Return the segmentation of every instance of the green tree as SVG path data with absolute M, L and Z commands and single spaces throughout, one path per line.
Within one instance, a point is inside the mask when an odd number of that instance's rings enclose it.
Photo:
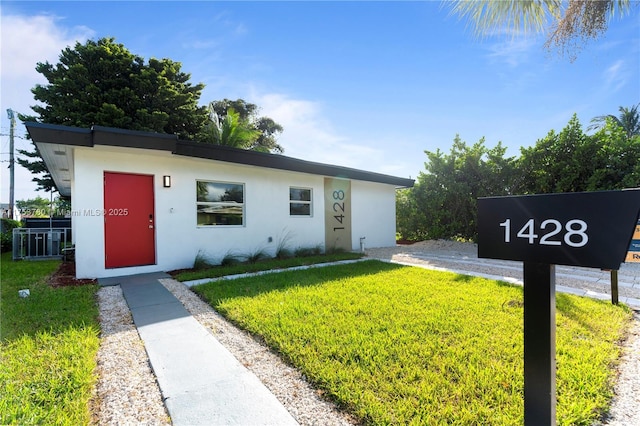
M 627 131 L 611 118 L 606 118 L 604 126 L 595 134 L 590 136 L 584 133 L 576 114 L 559 134 L 551 130 L 546 137 L 537 141 L 533 147 L 521 148 L 521 155 L 517 164 L 519 175 L 517 191 L 525 194 L 571 192 L 619 189 L 640 186 L 640 136 L 628 137 Z
M 49 217 L 52 209 L 52 206 L 49 200 L 39 196 L 33 199 L 21 200 L 16 201 L 16 206 L 23 216 L 36 217 Z
M 254 140 L 243 149 L 255 150 L 265 152 L 271 152 L 284 153 L 284 148 L 277 143 L 277 138 L 283 131 L 283 127 L 272 119 L 268 117 L 258 117 L 259 108 L 255 104 L 249 103 L 241 99 L 234 100 L 224 99 L 220 101 L 214 101 L 209 104 L 210 120 L 212 120 L 211 112 L 217 114 L 219 122 L 223 121 L 227 115 L 228 110 L 232 109 L 239 114 L 239 120 L 247 124 L 247 127 L 251 128 L 259 132 Z
M 32 90 L 35 99 L 43 104 L 31 106 L 37 116 L 20 116 L 22 120 L 34 120 L 44 123 L 83 127 L 98 125 L 133 130 L 139 130 L 175 134 L 184 139 L 193 139 L 207 120 L 207 108 L 197 106 L 204 84 L 192 85 L 189 81 L 190 75 L 181 71 L 181 64 L 168 59 L 150 59 L 146 64 L 144 59 L 132 53 L 112 38 L 103 38 L 96 41 L 89 40 L 85 44 L 77 43 L 73 48 L 67 47 L 62 52 L 56 65 L 46 62 L 37 64 L 36 70 L 45 77 L 48 83 L 44 85 L 38 84 Z M 25 158 L 18 159 L 19 163 L 37 176 L 33 179 L 38 185 L 38 189 L 50 190 L 54 185 L 36 147 L 33 151 L 19 151 Z
M 545 138 L 538 140 L 534 146 L 521 148 L 521 155 L 518 161 L 519 177 L 518 192 L 525 194 L 566 192 L 578 192 L 587 190 L 587 182 L 596 167 L 596 162 L 598 147 L 589 136 L 584 133 L 578 117 L 574 114 L 565 128 L 557 134 L 553 129 L 549 132 Z
M 56 187 L 52 177 L 47 168 L 45 163 L 42 159 L 41 155 L 37 146 L 33 143 L 33 151 L 30 151 L 18 149 L 17 152 L 26 158 L 16 157 L 16 161 L 23 167 L 30 171 L 32 175 L 32 181 L 37 184 L 36 191 L 42 191 L 49 192 L 56 189 Z M 30 119 L 25 121 L 31 121 Z
M 471 20 L 477 35 L 486 35 L 505 28 L 514 32 L 524 31 L 545 32 L 549 34 L 544 47 L 550 50 L 556 47 L 562 55 L 567 54 L 572 62 L 575 59 L 578 51 L 591 39 L 596 39 L 606 32 L 610 19 L 617 15 L 622 16 L 629 12 L 632 2 L 628 0 L 603 0 L 595 1 L 571 0 L 567 2 L 559 0 L 476 0 L 472 1 L 464 0 L 459 0 L 451 3 L 453 13 Z
M 634 136 L 640 135 L 640 113 L 638 110 L 639 104 L 636 105 L 629 108 L 619 106 L 619 117 L 611 114 L 596 117 L 591 120 L 591 124 L 587 130 L 590 130 L 602 128 L 606 124 L 608 120 L 612 120 L 617 125 L 624 129 L 628 138 L 632 138 Z
M 587 185 L 587 191 L 608 190 L 640 187 L 640 133 L 630 137 L 628 131 L 616 121 L 609 118 L 601 129 L 591 137 L 598 148 L 596 162 L 596 166 L 588 180 Z
M 221 121 L 216 112 L 211 109 L 210 118 L 209 122 L 205 125 L 199 136 L 201 142 L 243 149 L 251 149 L 259 135 L 259 131 L 252 127 L 248 122 L 241 119 L 239 114 L 233 108 L 229 108 Z M 253 149 L 257 151 L 262 149 Z
M 54 216 L 59 216 L 64 217 L 71 213 L 71 204 L 70 200 L 64 197 L 58 196 L 53 200 L 53 206 Z
M 470 147 L 456 135 L 449 155 L 437 149 L 435 152 L 425 151 L 428 160 L 425 164 L 426 171 L 420 173 L 413 188 L 397 192 L 398 231 L 402 238 L 413 240 L 441 238 L 452 238 L 475 239 L 477 235 L 477 197 L 507 195 L 511 194 L 515 171 L 515 160 L 510 157 L 505 158 L 506 148 L 500 143 L 494 148 L 488 149 L 484 144 L 484 138 Z

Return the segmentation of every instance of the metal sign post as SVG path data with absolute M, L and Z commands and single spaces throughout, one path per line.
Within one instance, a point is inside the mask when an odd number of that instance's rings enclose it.
M 486 198 L 478 199 L 478 257 L 524 261 L 524 403 L 525 425 L 554 425 L 556 421 L 555 306 L 555 265 L 568 265 L 617 270 L 624 259 L 640 213 L 640 189 L 630 190 Z
M 530 284 L 524 286 L 524 411 L 525 425 L 550 425 L 555 424 L 556 412 L 556 373 L 555 350 L 555 266 L 531 262 L 524 262 L 524 282 Z

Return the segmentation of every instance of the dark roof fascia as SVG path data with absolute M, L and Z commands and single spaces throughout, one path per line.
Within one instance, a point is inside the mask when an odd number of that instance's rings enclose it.
M 34 141 L 40 143 L 49 143 L 65 145 L 91 147 L 98 145 L 160 150 L 174 152 L 175 142 L 179 139 L 174 135 L 142 131 L 129 130 L 99 126 L 94 126 L 90 129 L 34 122 L 25 122 L 26 128 Z
M 313 162 L 280 155 L 246 150 L 222 146 L 188 141 L 177 140 L 175 154 L 185 156 L 261 167 L 333 177 L 359 180 L 394 185 L 400 187 L 410 187 L 414 186 L 414 180 L 345 167 Z
M 32 140 L 37 143 L 46 143 L 66 145 L 91 147 L 93 146 L 91 129 L 65 126 L 34 122 L 25 122 L 24 124 Z
M 265 153 L 190 141 L 179 140 L 176 135 L 130 130 L 99 126 L 94 126 L 90 129 L 33 122 L 26 122 L 25 125 L 34 142 L 89 147 L 100 145 L 167 151 L 177 155 L 283 170 L 334 177 L 367 181 L 394 185 L 398 187 L 410 187 L 414 186 L 414 180 L 345 167 L 313 162 L 275 154 Z
M 127 130 L 100 126 L 92 126 L 93 136 L 93 145 L 100 145 L 157 150 L 174 152 L 175 144 L 178 139 L 176 135 L 155 133 L 151 132 Z

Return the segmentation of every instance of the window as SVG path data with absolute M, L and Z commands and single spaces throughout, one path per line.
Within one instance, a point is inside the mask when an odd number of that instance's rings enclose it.
M 290 187 L 290 216 L 311 216 L 312 211 L 311 206 L 311 199 L 312 191 L 311 189 Z
M 205 181 L 196 181 L 197 199 L 197 226 L 230 225 L 244 225 L 244 184 L 236 183 L 215 182 Z

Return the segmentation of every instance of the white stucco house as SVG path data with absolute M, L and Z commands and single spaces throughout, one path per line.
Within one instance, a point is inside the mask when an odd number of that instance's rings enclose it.
M 414 180 L 349 168 L 306 161 L 289 157 L 180 140 L 176 136 L 95 126 L 89 129 L 37 123 L 25 123 L 31 137 L 38 148 L 61 194 L 70 197 L 77 278 L 97 278 L 190 268 L 199 252 L 215 262 L 230 254 L 248 254 L 262 250 L 273 255 L 282 242 L 289 248 L 316 247 L 358 250 L 363 237 L 367 247 L 395 246 L 395 190 L 413 186 Z

